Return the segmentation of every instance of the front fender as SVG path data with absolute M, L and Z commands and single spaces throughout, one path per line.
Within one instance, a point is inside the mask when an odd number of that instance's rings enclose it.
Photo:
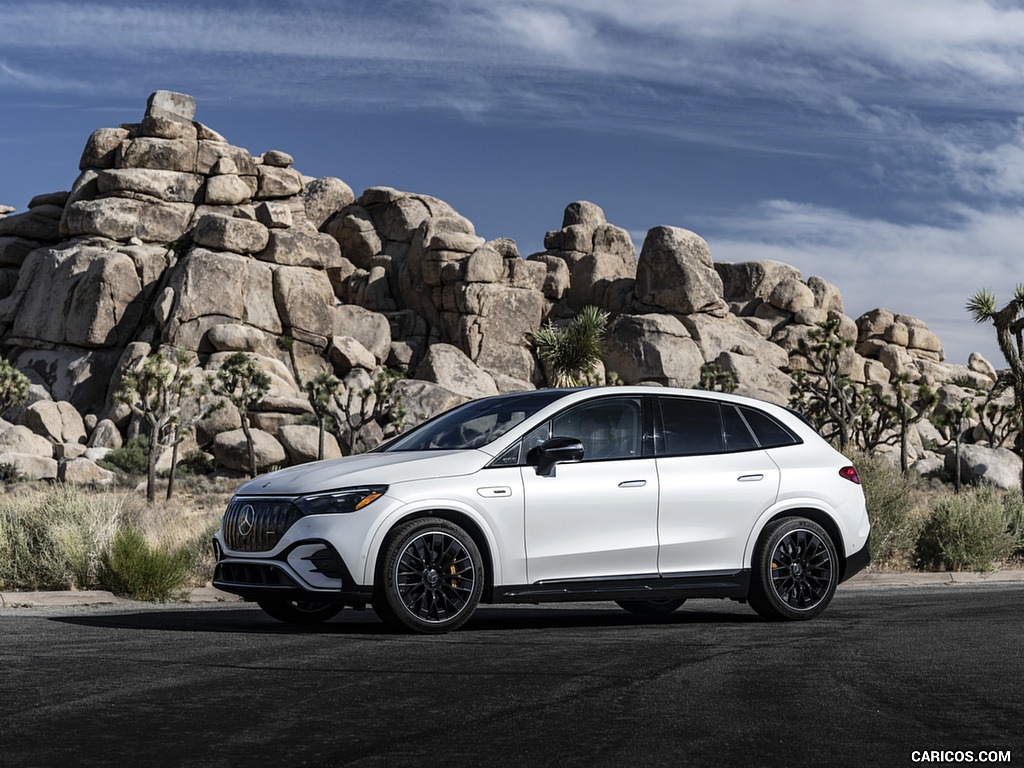
M 502 584 L 501 567 L 502 561 L 499 548 L 490 526 L 479 510 L 462 501 L 450 499 L 436 499 L 414 501 L 395 508 L 378 521 L 365 550 L 366 556 L 363 565 L 363 585 L 370 586 L 374 584 L 376 565 L 388 534 L 398 525 L 407 520 L 417 517 L 428 517 L 434 512 L 443 511 L 463 516 L 472 521 L 482 533 L 489 553 L 493 582 L 497 584 Z

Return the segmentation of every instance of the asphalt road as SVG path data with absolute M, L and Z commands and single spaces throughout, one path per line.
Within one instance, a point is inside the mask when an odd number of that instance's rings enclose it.
M 436 638 L 388 633 L 371 612 L 348 611 L 319 628 L 299 629 L 273 622 L 251 605 L 0 609 L 0 766 L 544 766 L 915 766 L 914 752 L 939 750 L 1011 753 L 1011 764 L 1024 764 L 1024 583 L 902 588 L 841 588 L 828 612 L 812 622 L 776 624 L 763 621 L 747 607 L 724 601 L 691 601 L 668 620 L 644 621 L 607 604 L 542 607 L 482 607 L 464 630 Z

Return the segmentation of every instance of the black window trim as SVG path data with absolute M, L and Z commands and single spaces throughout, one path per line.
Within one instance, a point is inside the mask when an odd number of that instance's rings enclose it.
M 658 394 L 650 397 L 657 403 L 652 403 L 651 409 L 654 413 L 655 425 L 654 443 L 655 451 L 654 455 L 658 458 L 682 458 L 694 456 L 711 456 L 742 453 L 780 448 L 804 443 L 802 439 L 791 429 L 769 414 L 752 406 L 725 401 L 714 398 L 702 398 L 698 396 L 667 394 Z M 669 453 L 666 448 L 664 418 L 661 405 L 664 400 L 684 400 L 715 403 L 718 407 L 720 429 L 722 433 L 722 442 L 723 450 L 697 453 Z M 763 446 L 756 432 L 751 426 L 744 413 L 744 408 L 751 408 L 778 425 L 786 433 L 791 436 L 794 442 L 780 445 Z M 757 447 L 729 450 L 725 432 L 724 419 L 721 409 L 726 406 L 733 407 L 742 419 Z

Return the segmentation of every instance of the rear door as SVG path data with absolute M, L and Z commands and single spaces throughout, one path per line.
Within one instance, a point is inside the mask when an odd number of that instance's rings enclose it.
M 739 409 L 731 404 L 710 399 L 658 396 L 657 401 L 659 430 L 657 467 L 659 480 L 659 570 L 662 575 L 716 571 L 733 571 L 743 567 L 743 552 L 750 530 L 762 512 L 774 503 L 778 494 L 780 471 L 749 429 Z

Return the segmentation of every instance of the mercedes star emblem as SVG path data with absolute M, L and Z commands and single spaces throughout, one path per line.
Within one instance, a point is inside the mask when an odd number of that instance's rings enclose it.
M 252 505 L 245 505 L 242 510 L 242 514 L 238 524 L 238 532 L 243 537 L 247 537 L 252 531 L 255 520 L 255 511 Z

